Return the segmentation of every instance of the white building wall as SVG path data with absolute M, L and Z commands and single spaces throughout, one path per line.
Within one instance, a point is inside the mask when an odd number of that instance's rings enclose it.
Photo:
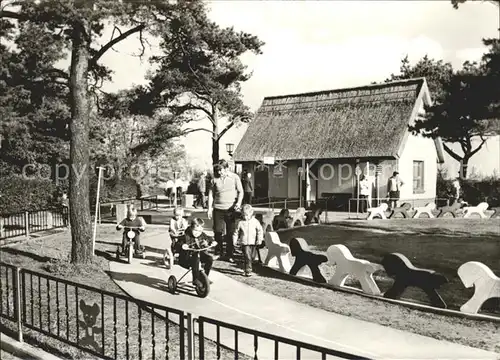
M 398 163 L 399 173 L 404 185 L 401 189 L 401 200 L 410 199 L 433 200 L 436 196 L 436 184 L 438 164 L 437 163 L 437 150 L 433 139 L 425 138 L 420 135 L 414 135 L 410 134 L 408 138 Z M 423 192 L 417 193 L 413 191 L 413 161 L 424 161 L 424 187 Z

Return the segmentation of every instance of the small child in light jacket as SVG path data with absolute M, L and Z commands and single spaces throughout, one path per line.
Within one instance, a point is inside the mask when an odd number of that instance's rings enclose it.
M 252 262 L 256 254 L 257 248 L 263 241 L 263 230 L 260 223 L 253 215 L 253 209 L 250 204 L 245 204 L 242 209 L 243 219 L 238 223 L 233 234 L 233 244 L 241 244 L 244 256 L 244 272 L 247 277 L 252 275 Z

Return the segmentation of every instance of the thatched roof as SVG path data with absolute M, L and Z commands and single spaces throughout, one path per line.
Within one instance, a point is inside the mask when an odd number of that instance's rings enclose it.
M 380 157 L 397 158 L 411 119 L 417 114 L 416 103 L 425 97 L 430 102 L 425 78 L 414 79 L 360 87 L 282 96 L 266 97 L 234 153 L 234 161 L 258 161 L 269 155 L 278 160 L 336 158 L 359 158 Z

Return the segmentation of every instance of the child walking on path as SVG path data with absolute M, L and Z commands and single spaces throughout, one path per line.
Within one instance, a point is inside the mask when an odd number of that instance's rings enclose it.
M 257 248 L 263 241 L 263 230 L 260 223 L 253 215 L 253 209 L 251 205 L 245 204 L 242 209 L 243 219 L 238 224 L 233 234 L 233 242 L 236 246 L 237 242 L 242 245 L 244 258 L 244 273 L 247 277 L 252 275 L 252 262 L 256 254 Z

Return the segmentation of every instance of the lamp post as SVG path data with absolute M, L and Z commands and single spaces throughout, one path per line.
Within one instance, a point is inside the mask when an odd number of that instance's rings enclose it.
M 234 161 L 232 157 L 233 157 L 234 148 L 234 144 L 232 143 L 226 143 L 226 150 L 228 154 L 231 158 L 229 161 L 229 163 L 231 171 L 235 172 L 236 171 Z
M 230 157 L 232 158 L 232 155 L 234 151 L 234 144 L 232 143 L 226 143 L 226 150 Z

